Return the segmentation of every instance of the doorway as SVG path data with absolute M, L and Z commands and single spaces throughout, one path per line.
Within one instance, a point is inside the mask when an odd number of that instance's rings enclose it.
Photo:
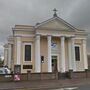
M 52 72 L 57 72 L 58 71 L 57 66 L 57 56 L 52 56 Z

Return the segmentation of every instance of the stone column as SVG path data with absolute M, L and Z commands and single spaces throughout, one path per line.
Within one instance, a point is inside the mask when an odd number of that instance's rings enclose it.
M 72 55 L 71 53 L 72 59 L 72 61 L 73 71 L 76 71 L 76 66 L 75 53 L 75 47 L 74 40 L 75 42 L 74 37 L 72 37 L 71 40 L 71 47 Z
M 61 72 L 64 73 L 65 73 L 66 69 L 65 68 L 65 37 L 62 36 L 61 39 Z
M 48 42 L 48 72 L 52 72 L 52 67 L 51 54 L 51 36 L 49 36 L 51 35 L 47 36 Z
M 8 65 L 8 55 L 9 57 L 8 52 L 8 48 L 4 47 L 4 58 L 5 62 L 4 60 L 4 65 Z
M 68 53 L 69 65 L 69 71 L 72 71 L 73 70 L 72 61 L 72 47 L 71 49 L 72 45 L 71 38 L 68 38 Z
M 41 72 L 41 64 L 40 51 L 40 35 L 36 35 L 35 40 L 35 72 Z
M 15 37 L 17 38 L 16 45 L 16 65 L 20 65 L 21 53 L 21 37 Z
M 11 68 L 11 44 L 8 44 L 8 68 Z
M 88 68 L 88 64 L 87 57 L 86 44 L 86 39 L 84 39 L 83 42 L 83 55 L 84 65 L 84 69 L 87 70 Z

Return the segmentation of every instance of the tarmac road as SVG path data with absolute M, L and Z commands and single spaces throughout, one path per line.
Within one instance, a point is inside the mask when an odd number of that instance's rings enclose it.
M 65 87 L 58 89 L 32 89 L 28 88 L 24 89 L 2 89 L 5 90 L 90 90 L 90 84 L 85 84 L 87 85 L 74 86 L 76 87 L 72 86 L 74 87 L 66 87 L 64 88 Z
M 74 86 L 76 87 L 72 86 L 74 87 L 68 87 L 57 89 L 39 89 L 42 90 L 90 90 L 90 84 L 86 84 L 87 85 Z M 23 90 L 40 90 L 38 89 L 22 89 Z M 19 90 L 19 89 L 15 89 L 18 90 Z M 21 90 L 21 89 L 20 89 L 20 90 Z
M 84 84 L 86 85 L 82 85 L 74 87 L 70 87 L 57 89 L 51 89 L 54 90 L 90 90 L 90 84 Z
M 56 90 L 58 89 L 57 88 L 61 88 L 59 89 L 58 90 L 61 90 L 60 89 L 62 90 L 70 90 L 71 86 L 72 87 L 78 87 L 76 90 L 90 90 L 90 78 L 85 78 L 87 79 L 68 79 L 54 80 L 40 80 L 36 81 L 38 80 L 34 81 L 27 81 L 13 82 L 0 82 L 0 90 L 54 90 L 57 89 Z M 68 87 L 69 89 L 65 89 Z M 71 90 L 75 90 L 75 89 L 71 89 Z
M 87 84 L 79 86 L 79 89 L 77 90 L 90 90 L 90 84 Z

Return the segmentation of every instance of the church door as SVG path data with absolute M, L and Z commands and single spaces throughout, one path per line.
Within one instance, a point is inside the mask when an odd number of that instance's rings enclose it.
M 57 56 L 52 56 L 52 72 L 57 72 Z

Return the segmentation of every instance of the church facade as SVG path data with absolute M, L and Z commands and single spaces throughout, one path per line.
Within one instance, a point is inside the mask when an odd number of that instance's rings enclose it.
M 50 72 L 59 72 L 64 73 L 70 71 L 76 72 L 79 71 L 84 71 L 88 69 L 87 55 L 86 46 L 87 35 L 85 31 L 84 30 L 80 30 L 74 27 L 59 17 L 57 16 L 56 12 L 55 12 L 52 18 L 49 19 L 41 23 L 37 23 L 35 26 L 25 25 L 15 25 L 14 29 L 13 27 L 12 30 L 12 35 L 8 37 L 8 43 L 4 45 L 4 49 L 5 65 L 7 65 L 11 70 L 16 72 L 17 71 L 21 73 L 26 73 L 29 71 L 33 73 Z

